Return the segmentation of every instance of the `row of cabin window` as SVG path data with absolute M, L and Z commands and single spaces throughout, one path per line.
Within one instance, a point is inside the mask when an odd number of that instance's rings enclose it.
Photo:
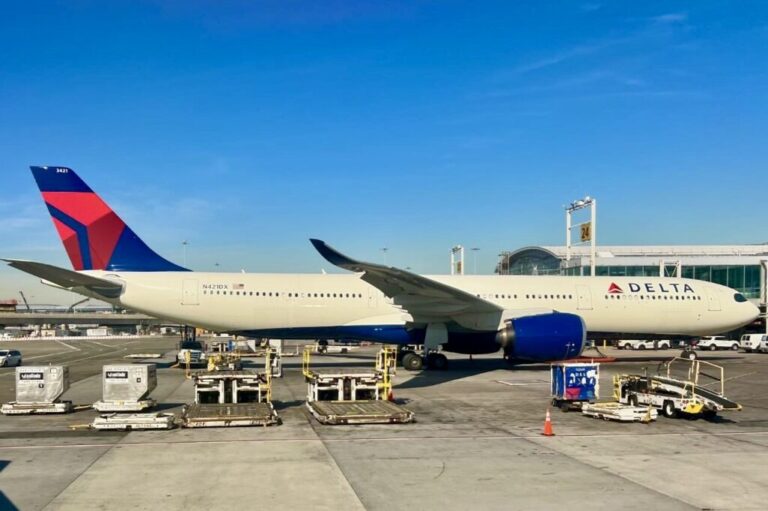
M 646 299 L 651 300 L 662 300 L 662 296 L 664 300 L 671 300 L 673 299 L 678 300 L 699 300 L 703 299 L 699 296 L 685 295 L 681 296 L 677 295 L 673 296 L 665 295 L 647 295 L 632 295 L 612 294 L 610 295 L 606 294 L 603 299 L 628 299 L 632 298 L 637 299 L 644 300 Z
M 537 297 L 540 299 L 571 299 L 574 297 L 571 295 L 567 295 L 563 294 L 553 295 L 546 294 L 542 295 L 532 295 L 526 294 L 525 297 L 527 299 L 536 299 Z M 518 299 L 518 294 L 511 295 L 503 294 L 496 294 L 493 296 L 497 299 Z M 477 293 L 476 297 L 481 297 L 481 295 Z
M 307 297 L 331 298 L 362 298 L 363 294 L 355 293 L 306 293 Z M 280 292 L 258 292 L 248 291 L 250 292 L 243 291 L 242 296 L 280 297 Z M 203 294 L 230 295 L 234 295 L 238 296 L 241 295 L 241 291 L 214 291 L 203 290 Z M 290 298 L 298 298 L 300 293 L 289 293 L 286 295 Z

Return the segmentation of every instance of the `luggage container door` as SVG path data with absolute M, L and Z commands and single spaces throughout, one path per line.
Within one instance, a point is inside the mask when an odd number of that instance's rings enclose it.
M 186 279 L 183 281 L 182 298 L 182 305 L 199 305 L 198 294 L 198 281 L 195 279 Z

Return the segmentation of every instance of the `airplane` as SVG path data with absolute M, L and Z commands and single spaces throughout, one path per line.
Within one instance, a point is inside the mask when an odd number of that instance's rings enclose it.
M 692 336 L 715 334 L 737 329 L 756 320 L 759 310 L 736 290 L 713 283 L 681 278 L 639 277 L 418 275 L 395 267 L 354 260 L 318 239 L 309 240 L 326 261 L 350 272 L 345 274 L 265 274 L 196 272 L 177 265 L 154 252 L 70 167 L 32 166 L 32 172 L 74 270 L 33 261 L 4 259 L 10 266 L 41 278 L 43 283 L 157 317 L 220 332 L 260 338 L 365 340 L 398 345 L 424 345 L 423 354 L 407 351 L 401 361 L 408 370 L 443 369 L 447 366 L 446 352 L 474 355 L 500 352 L 511 363 L 550 362 L 577 358 L 583 351 L 588 334 L 598 338 L 632 334 L 632 338 L 657 335 Z

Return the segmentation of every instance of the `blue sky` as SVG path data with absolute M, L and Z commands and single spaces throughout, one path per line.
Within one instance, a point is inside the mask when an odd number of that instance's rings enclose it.
M 764 242 L 768 115 L 768 9 L 763 2 L 659 2 L 261 1 L 80 2 L 18 2 L 4 5 L 0 34 L 0 255 L 69 265 L 28 170 L 30 164 L 66 165 L 75 169 L 156 251 L 182 263 L 181 240 L 189 240 L 187 259 L 192 269 L 281 272 L 315 272 L 328 267 L 306 240 L 316 236 L 357 258 L 382 261 L 381 247 L 389 247 L 388 263 L 427 273 L 446 273 L 452 244 L 479 247 L 478 271 L 491 273 L 498 252 L 529 244 L 563 244 L 563 204 L 587 194 L 599 198 L 599 244 L 707 244 Z M 0 299 L 27 288 L 37 301 L 72 299 L 37 285 L 34 279 L 0 268 Z

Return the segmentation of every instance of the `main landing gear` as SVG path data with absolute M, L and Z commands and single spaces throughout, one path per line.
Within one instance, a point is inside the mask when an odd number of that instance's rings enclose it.
M 407 351 L 402 357 L 402 365 L 406 370 L 413 371 L 422 370 L 425 366 L 430 369 L 439 370 L 443 370 L 447 368 L 448 360 L 445 354 L 433 352 L 423 356 L 413 351 Z

